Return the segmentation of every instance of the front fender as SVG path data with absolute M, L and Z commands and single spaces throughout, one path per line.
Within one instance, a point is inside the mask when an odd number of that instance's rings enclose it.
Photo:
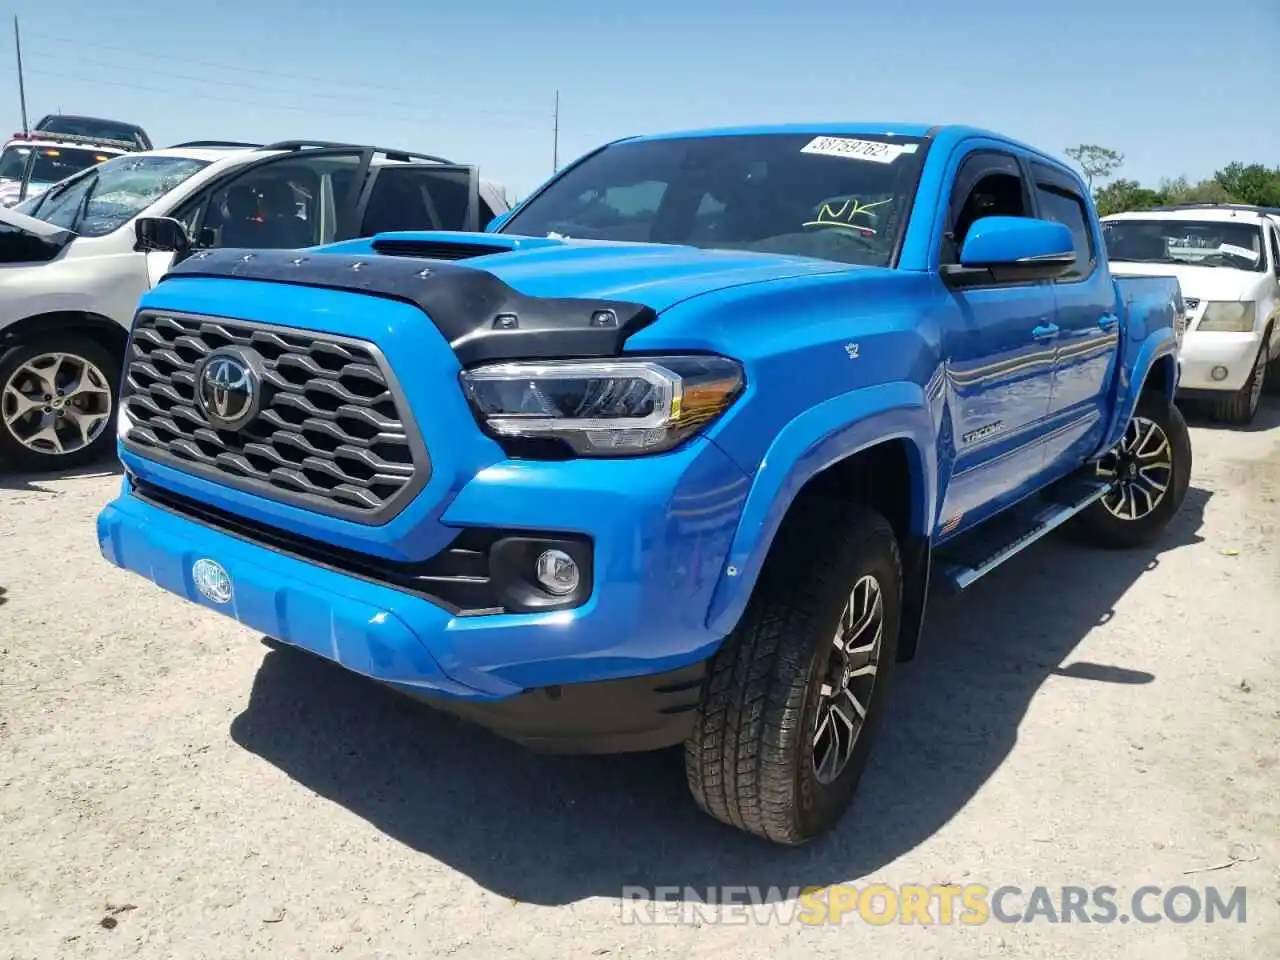
M 1108 450 L 1120 441 L 1129 422 L 1135 412 L 1149 378 L 1160 364 L 1166 364 L 1164 375 L 1168 398 L 1171 403 L 1176 391 L 1179 371 L 1177 360 L 1177 342 L 1173 329 L 1165 327 L 1153 332 L 1147 336 L 1138 348 L 1132 364 L 1122 365 L 1119 378 L 1113 413 L 1106 440 L 1101 447 L 1102 452 Z
M 877 443 L 905 438 L 914 453 L 911 459 L 913 489 L 924 492 L 912 505 L 912 529 L 923 533 L 929 529 L 929 518 L 935 514 L 937 458 L 932 419 L 923 389 L 918 384 L 900 381 L 860 389 L 831 398 L 790 421 L 774 439 L 754 476 L 729 553 L 708 612 L 708 628 L 727 636 L 743 613 L 778 528 L 799 491 L 811 478 L 830 466 Z

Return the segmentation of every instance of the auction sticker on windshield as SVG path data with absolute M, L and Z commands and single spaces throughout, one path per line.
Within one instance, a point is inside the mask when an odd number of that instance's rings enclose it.
M 1254 261 L 1258 260 L 1260 256 L 1260 252 L 1228 243 L 1221 243 L 1218 248 L 1221 252 Z
M 819 135 L 801 149 L 802 153 L 866 160 L 881 163 L 891 163 L 903 155 L 914 153 L 918 144 L 892 144 L 881 142 Z

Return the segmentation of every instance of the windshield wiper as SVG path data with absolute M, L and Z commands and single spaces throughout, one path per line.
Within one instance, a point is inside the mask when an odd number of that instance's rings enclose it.
M 79 234 L 78 228 L 82 219 L 87 212 L 88 205 L 96 188 L 99 184 L 100 178 L 95 176 L 92 182 L 87 188 L 81 200 L 77 206 L 75 213 L 68 228 L 71 232 Z

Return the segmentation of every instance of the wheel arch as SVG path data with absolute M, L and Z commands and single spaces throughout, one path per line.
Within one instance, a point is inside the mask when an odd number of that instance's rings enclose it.
M 869 388 L 837 397 L 809 410 L 787 425 L 773 442 L 753 479 L 726 564 L 714 593 L 707 620 L 708 627 L 726 636 L 739 622 L 781 526 L 802 498 L 824 497 L 865 502 L 882 512 L 899 537 L 904 563 L 904 623 L 900 654 L 905 659 L 914 653 L 916 629 L 912 624 L 907 594 L 915 594 L 916 580 L 927 580 L 929 538 L 936 501 L 937 456 L 932 418 L 920 385 L 901 382 Z
M 7 326 L 0 333 L 0 345 L 6 350 L 36 337 L 55 332 L 75 332 L 87 337 L 119 360 L 122 366 L 128 339 L 128 330 L 109 317 L 88 311 L 53 311 L 28 316 Z

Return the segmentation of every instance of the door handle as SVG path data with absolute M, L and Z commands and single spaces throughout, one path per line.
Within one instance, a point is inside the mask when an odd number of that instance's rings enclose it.
M 1059 328 L 1054 322 L 1035 326 L 1032 331 L 1032 335 L 1035 339 L 1040 340 L 1049 339 L 1055 336 L 1059 332 Z
M 1099 318 L 1098 323 L 1099 327 L 1104 331 L 1109 332 L 1117 327 L 1120 319 L 1114 315 L 1107 314 Z

